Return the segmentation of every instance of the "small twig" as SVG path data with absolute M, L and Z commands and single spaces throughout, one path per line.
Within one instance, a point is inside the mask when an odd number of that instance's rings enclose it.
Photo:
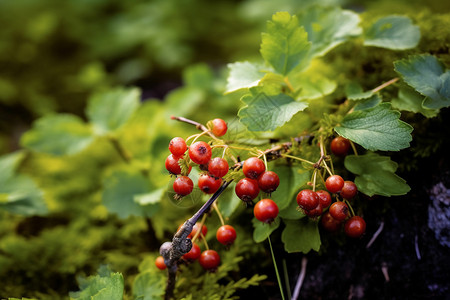
M 291 300 L 297 300 L 298 296 L 299 296 L 302 285 L 306 274 L 307 260 L 308 259 L 304 256 L 302 259 L 301 266 L 301 271 L 298 278 Z
M 373 89 L 372 88 L 372 93 L 375 93 L 392 84 L 398 81 L 401 78 L 396 77 L 384 83 Z
M 218 139 L 207 127 L 200 123 L 183 117 L 171 116 L 171 119 L 174 120 L 187 123 L 193 125 L 198 129 L 204 132 L 207 132 L 208 135 L 215 139 Z
M 174 298 L 174 292 L 179 259 L 191 250 L 192 246 L 192 241 L 187 238 L 192 231 L 194 225 L 203 214 L 209 210 L 211 206 L 232 181 L 232 180 L 226 181 L 223 184 L 211 197 L 191 218 L 187 220 L 175 234 L 171 242 L 166 242 L 161 245 L 160 249 L 160 253 L 163 257 L 167 268 L 168 276 L 165 294 L 165 300 L 169 300 Z
M 389 282 L 390 280 L 388 272 L 388 267 L 386 263 L 384 262 L 382 262 L 381 269 L 382 272 L 386 282 Z
M 421 255 L 419 250 L 418 241 L 418 236 L 416 233 L 415 238 L 415 249 L 416 255 L 419 261 L 420 259 L 421 261 Z
M 382 221 L 379 227 L 372 237 L 371 239 L 366 246 L 366 249 L 370 247 L 374 242 L 379 235 L 382 231 L 384 227 L 384 221 Z

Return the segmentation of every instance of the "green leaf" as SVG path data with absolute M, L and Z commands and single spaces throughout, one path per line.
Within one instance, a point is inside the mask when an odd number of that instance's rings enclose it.
M 300 25 L 303 26 L 308 34 L 308 39 L 312 44 L 310 54 L 311 57 L 322 56 L 335 47 L 355 36 L 359 36 L 363 30 L 359 26 L 360 19 L 358 14 L 348 10 L 343 10 L 337 7 L 326 7 L 316 5 L 318 6 L 311 6 L 298 15 Z
M 366 110 L 375 107 L 381 103 L 382 101 L 382 100 L 378 94 L 375 94 L 370 97 L 371 98 L 363 99 L 359 100 L 357 104 L 354 108 L 355 111 L 362 110 Z
M 286 12 L 278 12 L 272 16 L 272 20 L 267 22 L 267 32 L 262 33 L 261 53 L 264 59 L 279 73 L 283 75 L 286 75 L 296 67 L 305 67 L 309 62 L 308 53 L 311 45 L 308 41 L 307 34 L 304 29 L 298 25 L 298 20 L 296 16 L 292 16 Z
M 284 220 L 286 225 L 286 226 L 282 233 L 281 239 L 284 244 L 285 250 L 289 253 L 298 252 L 307 253 L 311 250 L 318 251 L 321 245 L 320 236 L 318 228 L 318 222 L 308 218 L 304 218 L 300 220 Z
M 137 275 L 133 283 L 133 295 L 135 300 L 162 300 L 165 292 L 165 283 L 166 279 L 164 275 L 163 276 L 159 270 L 154 271 L 152 270 L 148 270 Z M 154 258 L 152 261 L 152 265 L 154 268 Z
M 424 100 L 424 96 L 418 93 L 414 89 L 405 86 L 400 88 L 398 92 L 398 97 L 391 100 L 391 103 L 393 107 L 400 110 L 413 112 L 416 113 L 420 113 L 427 118 L 431 118 L 436 116 L 440 112 L 436 109 L 428 109 L 423 107 L 422 104 Z
M 124 280 L 122 274 L 118 273 L 113 273 L 105 267 L 101 267 L 99 270 L 99 275 L 89 277 L 85 279 L 79 278 L 80 291 L 76 292 L 69 292 L 70 299 L 85 300 L 123 300 Z
M 205 91 L 195 87 L 184 86 L 170 92 L 165 99 L 166 109 L 168 116 L 166 117 L 170 117 L 170 115 L 181 116 L 187 117 L 197 111 L 199 106 L 205 101 L 206 97 Z
M 306 169 L 283 165 L 278 165 L 271 169 L 273 171 L 281 178 L 280 183 L 276 191 L 272 193 L 271 198 L 274 202 L 275 201 L 280 211 L 288 207 L 293 197 L 297 194 L 300 187 L 310 180 L 310 172 Z
M 134 169 L 130 169 L 128 170 L 116 170 L 104 178 L 103 185 L 103 192 L 102 199 L 103 203 L 111 213 L 116 213 L 121 218 L 126 218 L 131 215 L 142 216 L 144 212 L 140 204 L 135 201 L 136 196 L 149 193 L 151 189 L 151 187 L 148 181 L 141 173 Z
M 381 18 L 374 23 L 365 33 L 364 46 L 373 46 L 397 50 L 403 50 L 413 48 L 417 46 L 421 37 L 419 26 L 413 25 L 411 19 L 405 16 L 397 16 L 393 15 Z
M 152 191 L 148 193 L 144 194 L 135 195 L 134 197 L 134 201 L 140 205 L 141 205 L 147 217 L 151 217 L 152 216 L 159 211 L 160 207 L 160 201 L 164 198 L 166 190 L 165 188 L 161 188 Z
M 303 102 L 298 102 L 289 96 L 285 94 L 269 95 L 257 88 L 250 88 L 251 93 L 242 97 L 242 101 L 247 105 L 240 109 L 238 113 L 241 122 L 251 131 L 269 131 L 273 130 L 289 121 L 296 113 L 303 110 L 307 107 L 307 103 Z
M 224 218 L 228 218 L 240 207 L 242 207 L 242 199 L 238 198 L 235 192 L 235 185 L 233 182 L 221 195 L 217 202 L 218 206 L 218 207 Z
M 280 223 L 280 219 L 278 216 L 271 224 L 267 224 L 260 221 L 255 218 L 252 219 L 252 223 L 254 228 L 253 235 L 253 240 L 257 243 L 259 243 L 267 239 L 273 231 L 274 231 L 279 227 Z
M 346 85 L 345 89 L 346 97 L 351 100 L 359 100 L 366 99 L 370 98 L 373 94 L 373 92 L 372 91 L 368 91 L 364 92 L 363 89 L 359 83 L 355 82 L 350 82 L 350 83 Z
M 354 111 L 344 118 L 340 126 L 335 127 L 335 131 L 340 135 L 355 142 L 368 150 L 397 151 L 409 147 L 409 144 L 412 139 L 411 133 L 413 129 L 409 124 L 399 120 L 400 112 L 391 110 L 389 103 L 383 103 L 370 109 Z
M 136 88 L 131 88 L 127 89 L 121 88 L 115 88 L 117 89 L 110 90 L 106 92 L 98 93 L 90 97 L 86 111 L 88 118 L 93 125 L 96 134 L 100 135 L 104 135 L 108 133 L 113 132 L 121 128 L 131 117 L 139 106 L 140 100 L 140 90 Z
M 265 73 L 261 71 L 262 67 L 258 64 L 252 63 L 245 61 L 243 62 L 231 63 L 227 65 L 229 70 L 229 75 L 227 79 L 226 93 L 234 92 L 241 89 L 253 87 L 258 85 Z
M 434 56 L 427 54 L 411 56 L 407 59 L 405 59 L 394 62 L 395 71 L 401 75 L 405 82 L 426 97 L 423 102 L 423 107 L 429 109 L 438 109 L 450 106 L 450 70 L 446 70 L 443 64 Z
M 85 124 L 79 117 L 69 114 L 60 114 L 56 115 L 49 115 L 41 118 L 34 122 L 32 129 L 23 134 L 21 139 L 21 143 L 24 147 L 37 152 L 41 152 L 60 156 L 65 155 L 70 155 L 78 153 L 90 145 L 93 140 L 93 135 L 90 127 Z
M 306 71 L 308 72 L 295 73 L 293 77 L 296 77 L 290 82 L 295 86 L 300 87 L 300 91 L 296 97 L 296 100 L 313 99 L 323 97 L 330 94 L 335 90 L 337 86 L 336 82 L 327 78 L 320 74 L 319 75 L 317 71 L 313 72 Z
M 43 197 L 43 191 L 36 185 L 32 179 L 27 176 L 16 173 L 16 169 L 24 157 L 25 153 L 21 151 L 19 151 L 0 157 L 0 208 L 11 213 L 28 216 L 35 215 L 44 215 L 48 212 Z
M 14 175 L 17 168 L 24 158 L 25 156 L 25 151 L 18 151 L 11 153 L 1 156 L 0 157 L 0 182 L 6 178 L 10 178 Z
M 410 188 L 403 179 L 396 175 L 395 172 L 398 166 L 395 162 L 391 161 L 388 156 L 382 156 L 375 153 L 367 153 L 369 154 L 359 156 L 351 155 L 347 156 L 345 160 L 345 167 L 351 172 L 357 175 L 355 181 L 359 191 L 369 196 L 378 195 L 386 196 L 403 195 L 409 192 Z

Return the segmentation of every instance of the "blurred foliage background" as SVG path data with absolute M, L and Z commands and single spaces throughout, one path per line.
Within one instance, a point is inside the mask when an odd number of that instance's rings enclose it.
M 223 96 L 227 63 L 239 60 L 251 60 L 259 55 L 260 32 L 264 30 L 266 22 L 275 11 L 295 13 L 314 3 L 343 6 L 358 11 L 366 23 L 381 15 L 406 14 L 421 27 L 422 35 L 419 51 L 438 54 L 445 64 L 450 65 L 449 45 L 450 3 L 440 0 L 364 1 L 226 0 L 209 1 L 205 0 L 66 0 L 0 0 L 0 154 L 7 154 L 21 149 L 20 139 L 36 119 L 56 113 L 71 113 L 86 121 L 85 108 L 91 95 L 120 86 L 136 86 L 142 89 L 141 100 L 145 100 L 131 121 L 116 134 L 134 157 L 134 169 L 126 166 L 106 138 L 97 140 L 83 152 L 68 157 L 26 152 L 17 164 L 18 172 L 30 177 L 43 194 L 32 194 L 45 200 L 48 211 L 26 216 L 0 210 L 0 297 L 36 297 L 44 299 L 66 299 L 69 291 L 77 290 L 76 276 L 93 274 L 101 264 L 109 264 L 113 270 L 124 273 L 128 295 L 139 265 L 145 257 L 155 255 L 162 241 L 170 238 L 179 223 L 192 213 L 192 208 L 174 210 L 171 202 L 164 203 L 163 214 L 152 215 L 152 219 L 133 216 L 123 219 L 109 212 L 102 203 L 103 187 L 110 186 L 114 195 L 114 180 L 126 180 L 128 175 L 141 167 L 151 170 L 148 189 L 159 188 L 167 182 L 167 175 L 163 165 L 167 152 L 167 143 L 174 136 L 188 136 L 196 130 L 171 123 L 168 116 L 179 114 L 203 122 L 216 117 L 221 117 L 232 123 L 240 105 L 238 95 Z M 392 62 L 386 51 L 374 53 L 365 52 L 334 66 L 347 72 L 367 61 L 377 61 L 375 65 L 366 65 L 364 70 L 353 70 L 362 76 L 384 72 L 385 62 Z M 259 252 L 259 247 L 248 247 L 243 236 L 229 257 Z M 240 273 L 249 277 L 258 272 L 253 265 Z M 366 80 L 368 86 L 375 86 L 379 76 Z M 346 51 L 344 45 L 332 54 Z

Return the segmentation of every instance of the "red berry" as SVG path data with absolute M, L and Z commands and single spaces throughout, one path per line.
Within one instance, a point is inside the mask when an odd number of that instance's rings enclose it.
M 344 181 L 342 177 L 338 175 L 332 175 L 327 178 L 325 183 L 327 190 L 331 193 L 336 193 L 340 191 L 344 185 Z
M 318 195 L 320 203 L 321 208 L 324 209 L 328 207 L 331 203 L 332 199 L 331 200 L 331 196 L 327 191 L 321 190 L 316 191 L 317 196 Z
M 235 241 L 236 237 L 236 232 L 234 228 L 230 225 L 222 225 L 224 226 L 219 227 L 216 233 L 216 237 L 218 241 L 222 244 L 227 246 L 230 245 Z
M 260 159 L 256 157 L 252 157 L 244 161 L 243 166 L 243 172 L 244 174 L 247 178 L 256 179 L 265 171 L 265 166 L 264 162 Z
M 212 120 L 212 132 L 215 136 L 219 137 L 225 135 L 225 134 L 227 131 L 227 125 L 225 121 L 219 118 L 215 118 L 217 119 Z
M 254 214 L 255 218 L 262 222 L 267 223 L 272 223 L 278 215 L 279 210 L 277 205 L 273 200 L 269 199 L 262 199 L 255 204 L 254 209 Z
M 162 270 L 166 269 L 166 265 L 164 261 L 164 258 L 162 256 L 158 256 L 155 260 L 155 264 L 158 269 Z
M 177 175 L 181 174 L 181 168 L 178 162 L 183 157 L 179 156 L 175 156 L 172 154 L 171 154 L 166 158 L 165 165 L 166 169 L 172 174 Z
M 363 218 L 362 218 L 358 216 L 354 216 L 347 220 L 344 227 L 344 230 L 347 236 L 354 238 L 358 238 L 363 235 L 366 229 L 366 223 Z
M 196 223 L 193 227 L 192 231 L 191 232 L 190 236 L 194 237 L 195 236 L 197 232 L 200 228 L 201 223 Z M 201 235 L 199 235 L 199 237 L 200 239 L 202 235 L 205 237 L 208 231 L 207 227 L 204 223 L 202 227 L 201 225 Z
M 304 210 L 304 212 L 308 217 L 313 218 L 319 217 L 322 214 L 323 210 L 321 206 L 320 201 L 319 203 L 314 209 L 308 210 Z
M 333 218 L 339 221 L 343 221 L 344 220 L 348 217 L 349 213 L 349 209 L 347 204 L 342 201 L 337 201 L 330 205 L 329 211 L 330 213 Z
M 199 246 L 195 243 L 193 243 L 191 250 L 187 253 L 182 256 L 183 258 L 184 259 L 188 261 L 193 261 L 199 258 L 201 254 L 201 250 Z
M 334 154 L 337 156 L 343 156 L 347 155 L 351 145 L 349 140 L 341 136 L 338 136 L 331 141 L 330 148 L 333 154 Z
M 179 137 L 176 137 L 172 139 L 169 144 L 169 151 L 175 156 L 182 156 L 185 152 L 187 150 L 187 146 L 185 141 L 183 138 Z
M 206 270 L 213 271 L 219 266 L 220 262 L 220 257 L 218 253 L 214 250 L 209 249 L 211 250 L 205 250 L 205 251 L 201 253 L 199 260 L 200 265 Z
M 189 156 L 191 160 L 195 163 L 200 164 L 204 164 L 208 163 L 211 158 L 212 153 L 210 145 L 203 141 L 198 141 L 189 147 Z
M 342 223 L 332 217 L 329 211 L 328 211 L 324 213 L 321 218 L 321 224 L 324 229 L 328 231 L 333 232 L 339 230 L 340 227 Z
M 229 167 L 228 162 L 224 159 L 219 157 L 215 157 L 209 162 L 208 167 L 209 174 L 217 178 L 220 178 L 224 176 L 228 173 Z
M 277 174 L 275 172 L 271 171 L 264 171 L 258 178 L 258 185 L 260 189 L 269 194 L 275 191 L 279 185 L 279 178 Z
M 296 199 L 299 206 L 301 208 L 305 210 L 310 210 L 314 209 L 319 205 L 320 201 L 319 196 L 313 191 L 309 189 L 305 189 L 300 191 L 297 195 Z
M 235 188 L 235 192 L 238 197 L 245 202 L 250 202 L 258 196 L 259 192 L 258 182 L 256 180 L 247 178 L 243 178 L 237 183 Z
M 358 190 L 354 182 L 350 181 L 345 181 L 344 184 L 343 188 L 341 190 L 340 195 L 345 199 L 351 199 L 356 195 Z
M 193 189 L 193 183 L 191 179 L 189 177 L 185 176 L 180 176 L 176 178 L 173 184 L 173 189 L 178 195 L 185 196 L 191 193 Z
M 209 174 L 201 174 L 198 180 L 198 186 L 204 193 L 208 194 L 212 194 L 216 192 L 220 187 L 222 183 L 222 179 L 220 178 L 217 179 L 208 175 Z

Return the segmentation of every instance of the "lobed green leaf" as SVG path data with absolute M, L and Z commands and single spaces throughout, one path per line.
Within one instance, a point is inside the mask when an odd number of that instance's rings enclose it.
M 103 203 L 111 213 L 116 213 L 121 218 L 126 218 L 131 215 L 142 216 L 144 212 L 141 206 L 140 202 L 147 200 L 155 200 L 153 197 L 149 197 L 148 193 L 150 192 L 151 187 L 147 179 L 138 171 L 134 169 L 130 169 L 126 170 L 115 170 L 104 178 L 103 185 L 103 192 L 102 199 Z M 147 198 L 140 198 L 147 193 Z
M 37 152 L 41 152 L 58 156 L 75 154 L 87 148 L 92 142 L 94 138 L 91 128 L 80 118 L 74 115 L 68 114 L 59 114 L 57 115 L 49 115 L 41 118 L 34 122 L 32 129 L 24 133 L 21 139 L 22 146 Z
M 123 300 L 124 283 L 124 279 L 121 273 L 113 273 L 105 267 L 101 267 L 98 275 L 89 277 L 85 279 L 79 279 L 80 291 L 70 293 L 70 299 L 85 300 Z
M 335 131 L 340 135 L 355 142 L 366 149 L 374 151 L 378 150 L 385 151 L 397 151 L 408 147 L 412 139 L 411 133 L 413 129 L 410 125 L 400 120 L 400 112 L 391 110 L 389 103 L 382 103 L 377 106 L 364 110 L 357 110 L 345 116 L 340 126 L 335 126 Z
M 401 75 L 405 82 L 427 98 L 423 99 L 422 107 L 429 109 L 439 109 L 450 106 L 450 70 L 446 70 L 443 64 L 434 56 L 427 54 L 410 56 L 408 59 L 405 59 L 394 62 L 395 71 Z
M 90 97 L 86 111 L 86 114 L 88 118 L 93 125 L 95 133 L 99 135 L 104 135 L 115 131 L 121 128 L 131 117 L 139 106 L 141 93 L 139 89 L 135 88 L 131 88 L 127 89 L 123 88 L 116 88 L 106 92 L 98 93 Z
M 421 36 L 419 27 L 412 24 L 412 20 L 405 16 L 397 16 L 394 15 L 381 18 L 374 23 L 365 33 L 364 46 L 373 46 L 397 50 L 402 50 L 414 48 L 418 45 Z
M 284 244 L 285 249 L 288 253 L 292 253 L 297 252 L 307 253 L 311 250 L 318 251 L 320 248 L 321 243 L 320 236 L 318 228 L 318 222 L 310 219 L 311 218 L 306 218 L 299 220 L 284 220 L 286 226 L 282 233 L 281 238 Z
M 359 191 L 369 196 L 378 195 L 386 196 L 403 195 L 409 192 L 410 188 L 404 179 L 395 174 L 398 166 L 395 162 L 391 161 L 389 156 L 381 156 L 381 155 L 374 153 L 368 153 L 368 154 L 356 156 L 352 155 L 347 156 L 344 163 L 346 168 L 351 172 L 357 175 L 355 181 Z
M 257 88 L 250 88 L 251 93 L 242 97 L 242 101 L 247 105 L 239 110 L 238 115 L 242 123 L 247 126 L 248 130 L 253 131 L 271 131 L 283 125 L 287 122 L 298 112 L 304 110 L 307 106 L 307 102 L 297 102 L 291 97 L 285 94 L 269 95 Z
M 229 71 L 229 75 L 227 79 L 226 93 L 234 92 L 241 89 L 253 87 L 258 85 L 265 73 L 261 71 L 262 67 L 258 64 L 253 63 L 246 61 L 242 62 L 238 62 L 227 64 Z
M 278 12 L 272 16 L 272 20 L 267 22 L 267 32 L 262 33 L 262 41 L 260 51 L 264 60 L 270 64 L 275 70 L 277 72 L 283 75 L 288 75 L 295 67 L 306 67 L 309 63 L 308 53 L 311 46 L 304 28 L 299 26 L 297 16 L 292 16 L 286 12 Z
M 279 217 L 277 217 L 271 224 L 267 224 L 260 221 L 255 218 L 252 219 L 252 223 L 254 228 L 253 235 L 253 240 L 257 243 L 259 243 L 267 239 L 273 231 L 275 231 L 279 226 L 281 222 Z
M 399 89 L 397 98 L 392 99 L 391 102 L 392 106 L 397 109 L 416 113 L 420 113 L 424 116 L 428 118 L 434 117 L 438 114 L 439 110 L 435 109 L 428 109 L 423 107 L 422 104 L 425 97 L 417 92 L 413 89 L 407 86 L 406 86 Z
M 308 35 L 308 39 L 311 43 L 310 57 L 322 56 L 335 47 L 353 37 L 361 35 L 362 29 L 359 27 L 360 19 L 358 14 L 349 10 L 343 10 L 338 7 L 327 7 L 316 5 L 315 6 L 311 6 L 307 9 L 302 11 L 298 16 L 300 25 L 304 27 Z

